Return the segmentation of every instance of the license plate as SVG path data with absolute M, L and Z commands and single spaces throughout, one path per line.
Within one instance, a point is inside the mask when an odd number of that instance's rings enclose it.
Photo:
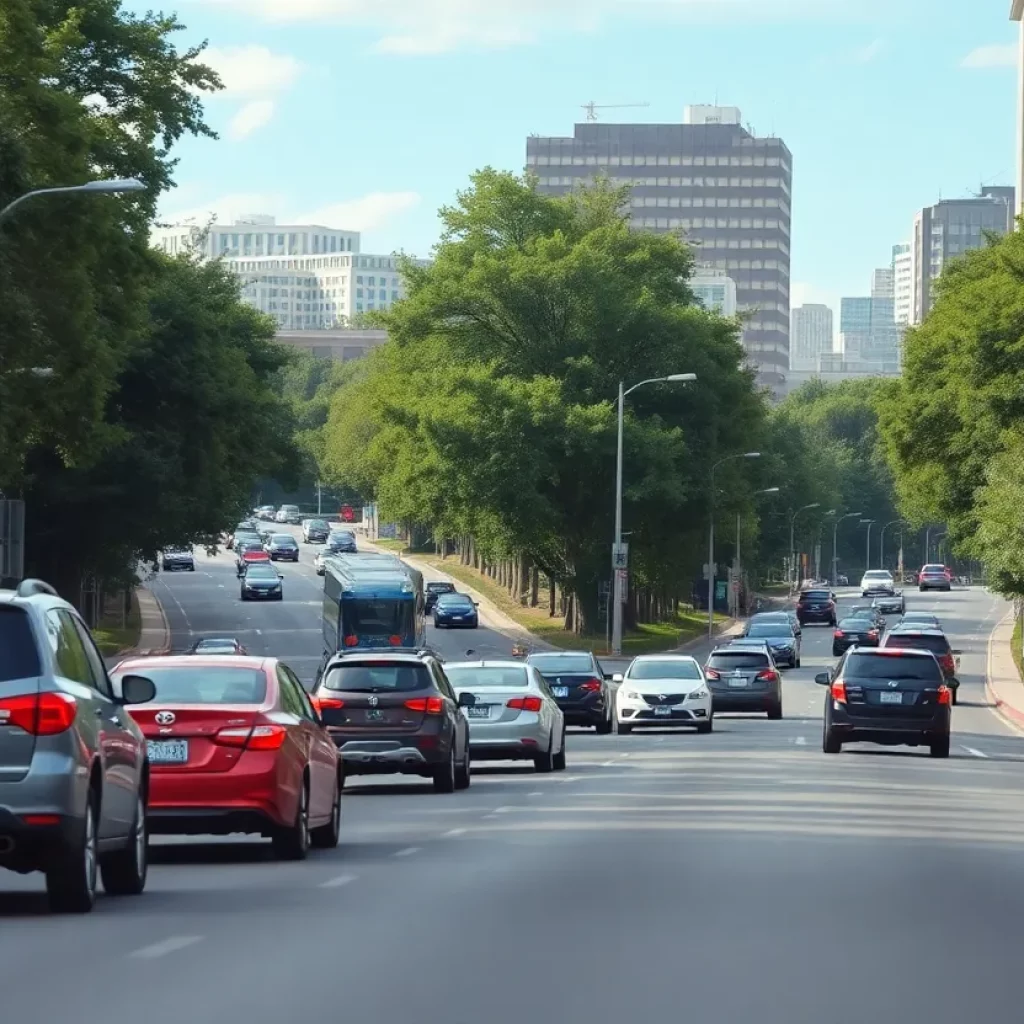
M 489 717 L 489 707 L 484 706 L 482 707 L 475 706 L 471 707 L 467 707 L 466 709 L 467 718 L 474 719 L 484 719 Z
M 463 620 L 463 616 L 459 615 L 454 615 L 451 617 L 453 621 L 461 621 Z
M 667 707 L 654 707 L 654 713 L 656 717 L 667 717 L 671 715 L 671 708 Z
M 385 720 L 384 712 L 380 710 L 368 710 L 366 713 L 366 720 L 372 722 L 381 722 Z
M 567 698 L 569 690 L 567 686 L 554 686 L 551 691 L 556 698 Z
M 148 757 L 151 764 L 182 764 L 187 763 L 189 746 L 187 740 L 166 740 L 162 741 L 147 741 Z
M 729 678 L 728 685 L 733 688 L 746 688 L 748 685 L 748 681 L 744 676 L 739 678 Z
M 902 692 L 881 692 L 879 695 L 881 704 L 902 704 Z

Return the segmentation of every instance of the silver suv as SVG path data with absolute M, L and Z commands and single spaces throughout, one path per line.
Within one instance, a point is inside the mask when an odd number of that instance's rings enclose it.
M 108 894 L 139 894 L 145 886 L 148 860 L 147 805 L 148 765 L 144 735 L 125 710 L 125 705 L 146 703 L 155 697 L 153 681 L 137 675 L 122 679 L 122 696 L 116 698 L 102 658 L 79 614 L 46 583 L 25 579 L 15 591 L 0 589 L 0 866 L 20 873 L 43 871 L 53 911 L 88 913 L 95 900 L 98 871 Z

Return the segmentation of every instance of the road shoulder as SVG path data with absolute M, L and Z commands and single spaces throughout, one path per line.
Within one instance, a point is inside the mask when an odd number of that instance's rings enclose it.
M 996 712 L 1006 721 L 1019 729 L 1024 729 L 1024 686 L 1012 655 L 1011 644 L 1014 627 L 1013 614 L 1010 610 L 989 635 L 986 678 L 986 695 Z

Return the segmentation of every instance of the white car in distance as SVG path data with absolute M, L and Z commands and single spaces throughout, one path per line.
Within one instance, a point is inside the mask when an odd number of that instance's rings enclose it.
M 617 732 L 627 734 L 637 727 L 689 726 L 701 733 L 710 733 L 713 729 L 713 710 L 712 697 L 700 664 L 692 657 L 684 655 L 643 655 L 635 658 L 624 675 L 615 675 L 612 680 L 620 684 L 616 696 L 616 712 Z

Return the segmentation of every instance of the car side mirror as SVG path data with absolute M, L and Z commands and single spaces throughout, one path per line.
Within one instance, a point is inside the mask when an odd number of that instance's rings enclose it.
M 148 703 L 155 699 L 157 691 L 154 682 L 147 677 L 138 675 L 125 675 L 120 681 L 121 703 L 125 705 L 138 705 Z
M 280 572 L 278 572 L 278 578 L 283 580 L 284 578 L 284 574 Z
M 820 673 L 815 675 L 814 680 L 817 685 L 826 686 L 830 685 L 831 679 L 829 673 Z
M 458 702 L 460 707 L 475 707 L 477 700 L 475 694 L 467 692 L 464 692 L 459 694 Z
M 619 673 L 614 673 L 611 678 L 613 682 L 621 684 L 624 680 L 623 674 Z
M 470 657 L 476 654 L 476 653 L 475 649 L 468 649 L 464 652 L 466 657 Z
M 474 601 L 472 602 L 474 606 L 474 607 L 479 608 L 479 602 Z

